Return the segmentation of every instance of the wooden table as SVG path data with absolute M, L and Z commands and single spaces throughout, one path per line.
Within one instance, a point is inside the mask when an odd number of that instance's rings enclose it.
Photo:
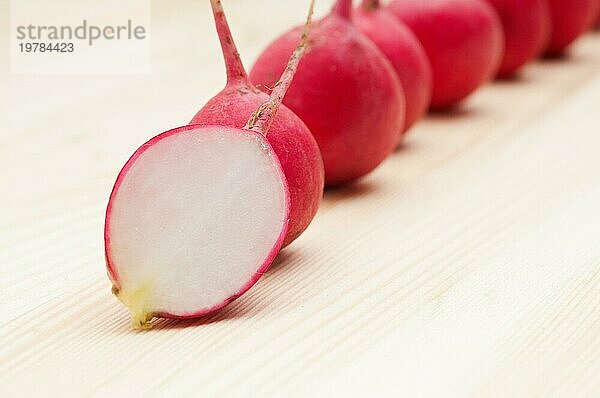
M 156 133 L 183 124 L 223 83 L 223 69 L 206 1 L 153 2 L 153 73 L 149 75 L 10 75 L 7 59 L 1 58 L 0 80 L 0 396 L 124 397 L 145 396 L 203 397 L 248 396 L 344 396 L 600 397 L 600 34 L 588 34 L 573 49 L 570 59 L 533 64 L 516 80 L 488 85 L 455 113 L 431 116 L 411 132 L 404 146 L 374 173 L 356 185 L 327 193 L 320 214 L 303 237 L 282 253 L 272 268 L 248 294 L 214 317 L 193 322 L 157 321 L 150 332 L 131 332 L 126 309 L 112 297 L 104 268 L 102 233 L 104 210 L 115 175 L 135 148 Z M 248 64 L 276 33 L 303 19 L 305 2 L 243 1 L 225 3 L 241 51 Z M 0 32 L 2 51 L 8 46 L 7 28 Z M 0 15 L 6 15 L 8 3 L 2 2 Z

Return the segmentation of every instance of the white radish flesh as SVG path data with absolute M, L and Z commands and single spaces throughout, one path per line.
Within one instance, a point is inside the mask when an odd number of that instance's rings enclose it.
M 269 265 L 279 250 L 287 229 L 289 202 L 286 181 L 276 156 L 261 134 L 234 128 L 189 126 L 159 135 L 136 152 L 120 174 L 111 197 L 106 226 L 107 258 L 116 294 L 131 310 L 135 326 L 144 326 L 153 316 L 167 314 L 171 317 L 197 317 L 223 307 L 252 286 Z

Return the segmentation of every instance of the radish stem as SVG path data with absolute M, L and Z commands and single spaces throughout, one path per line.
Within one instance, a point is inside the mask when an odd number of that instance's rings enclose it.
M 314 4 L 315 0 L 311 0 L 307 19 L 302 32 L 300 43 L 293 53 L 280 79 L 275 85 L 271 93 L 269 101 L 262 104 L 256 112 L 252 115 L 245 128 L 257 132 L 261 134 L 266 135 L 282 103 L 286 93 L 291 85 L 299 64 L 305 53 L 308 45 L 308 39 L 312 22 L 312 18 L 314 11 Z
M 210 0 L 215 22 L 216 28 L 221 45 L 226 67 L 227 83 L 230 84 L 242 81 L 244 82 L 248 80 L 247 73 L 242 63 L 241 58 L 234 41 L 220 0 Z

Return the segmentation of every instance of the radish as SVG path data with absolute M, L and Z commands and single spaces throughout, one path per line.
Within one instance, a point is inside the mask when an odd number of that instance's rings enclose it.
M 391 62 L 402 84 L 406 99 L 406 117 L 404 130 L 407 130 L 428 111 L 431 99 L 433 84 L 432 70 L 426 52 L 417 38 L 412 31 L 382 7 L 379 0 L 363 0 L 362 4 L 355 10 L 354 21 L 359 30 L 373 41 Z
M 324 184 L 324 171 L 322 158 L 317 143 L 308 128 L 301 119 L 285 106 L 281 106 L 275 117 L 266 137 L 280 161 L 288 183 L 291 199 L 289 228 L 284 243 L 285 247 L 298 237 L 308 226 L 316 214 L 322 200 Z M 269 99 L 268 95 L 257 89 L 250 83 L 234 42 L 220 1 L 211 0 L 215 21 L 225 60 L 227 75 L 227 85 L 220 93 L 209 101 L 193 118 L 191 124 L 216 125 L 243 127 L 247 121 L 247 116 Z
M 498 75 L 500 77 L 507 77 L 513 75 L 517 70 L 530 61 L 538 57 L 544 50 L 549 42 L 552 26 L 550 11 L 546 0 L 487 0 L 497 11 L 503 24 L 506 48 L 503 60 Z
M 313 4 L 303 32 L 301 44 L 295 49 L 287 67 L 267 102 L 261 104 L 244 127 L 234 127 L 227 125 L 189 125 L 160 134 L 143 145 L 134 153 L 119 174 L 108 202 L 105 225 L 105 248 L 108 274 L 113 284 L 113 293 L 130 309 L 133 328 L 148 328 L 153 317 L 185 319 L 199 317 L 216 312 L 240 296 L 256 283 L 270 265 L 282 246 L 288 229 L 291 203 L 287 180 L 277 154 L 265 136 L 280 106 L 306 48 Z
M 338 0 L 330 14 L 314 24 L 309 43 L 309 49 L 298 70 L 284 103 L 306 123 L 320 147 L 325 167 L 325 184 L 331 186 L 351 182 L 367 174 L 378 166 L 395 148 L 404 126 L 405 107 L 403 90 L 391 64 L 374 44 L 357 30 L 351 21 L 352 0 Z M 294 46 L 294 39 L 298 34 L 298 29 L 293 29 L 276 40 L 260 56 L 249 75 L 252 81 L 265 91 L 276 82 L 276 78 L 285 67 L 285 56 Z
M 490 5 L 480 0 L 393 0 L 386 9 L 411 28 L 425 48 L 433 69 L 433 88 L 432 109 L 445 109 L 454 106 L 474 92 L 477 88 L 493 78 L 499 69 L 504 49 L 502 26 L 499 17 Z
M 551 56 L 561 56 L 573 42 L 586 31 L 597 0 L 548 0 L 551 12 L 553 27 L 550 41 L 546 51 L 546 55 Z

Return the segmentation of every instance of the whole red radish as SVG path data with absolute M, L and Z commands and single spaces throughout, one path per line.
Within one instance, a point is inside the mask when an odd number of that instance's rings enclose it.
M 497 11 L 503 24 L 506 48 L 502 64 L 498 73 L 499 77 L 505 77 L 513 75 L 517 70 L 530 61 L 538 57 L 544 50 L 549 42 L 552 26 L 552 22 L 547 0 L 487 0 Z
M 550 41 L 546 50 L 546 55 L 551 56 L 561 56 L 573 42 L 586 31 L 589 25 L 590 16 L 594 9 L 596 0 L 548 0 L 551 12 L 553 28 Z
M 372 40 L 391 62 L 402 84 L 406 99 L 406 117 L 404 130 L 407 130 L 428 111 L 431 99 L 433 84 L 432 70 L 426 52 L 417 38 L 412 31 L 382 7 L 379 0 L 363 0 L 362 4 L 355 10 L 353 20 L 360 31 Z
M 502 27 L 499 17 L 490 5 L 481 0 L 393 0 L 388 6 L 387 10 L 408 25 L 423 44 L 432 66 L 434 82 L 433 86 L 432 109 L 443 109 L 452 107 L 467 97 L 482 85 L 493 78 L 499 69 L 504 50 L 504 43 Z
M 305 123 L 287 107 L 282 106 L 275 117 L 266 137 L 279 158 L 288 182 L 291 198 L 289 229 L 284 242 L 285 247 L 298 237 L 308 226 L 316 214 L 322 200 L 324 184 L 324 169 L 323 162 L 317 143 Z M 241 127 L 247 123 L 247 116 L 268 100 L 269 96 L 253 86 L 249 80 L 234 42 L 220 0 L 211 0 L 215 21 L 223 52 L 227 71 L 227 85 L 222 91 L 208 102 L 192 119 L 191 124 L 212 124 Z
M 405 101 L 401 85 L 390 63 L 376 46 L 356 29 L 351 20 L 352 0 L 338 0 L 330 14 L 314 24 L 309 41 L 309 49 L 299 68 L 284 103 L 306 123 L 319 145 L 325 165 L 325 184 L 329 186 L 347 183 L 362 177 L 377 167 L 396 147 L 399 135 L 404 128 Z M 298 29 L 293 29 L 276 40 L 261 55 L 251 71 L 250 78 L 259 87 L 266 89 L 273 86 L 278 76 L 285 67 L 285 56 L 294 46 L 294 39 L 298 34 Z
M 185 319 L 203 316 L 218 311 L 250 289 L 264 273 L 280 250 L 287 234 L 291 206 L 288 182 L 278 156 L 265 136 L 276 115 L 306 47 L 310 15 L 300 45 L 295 49 L 287 67 L 268 100 L 257 108 L 243 128 L 227 125 L 189 125 L 160 134 L 143 145 L 136 151 L 119 173 L 108 203 L 105 225 L 105 246 L 108 274 L 113 284 L 113 292 L 131 311 L 133 328 L 147 328 L 154 317 Z

